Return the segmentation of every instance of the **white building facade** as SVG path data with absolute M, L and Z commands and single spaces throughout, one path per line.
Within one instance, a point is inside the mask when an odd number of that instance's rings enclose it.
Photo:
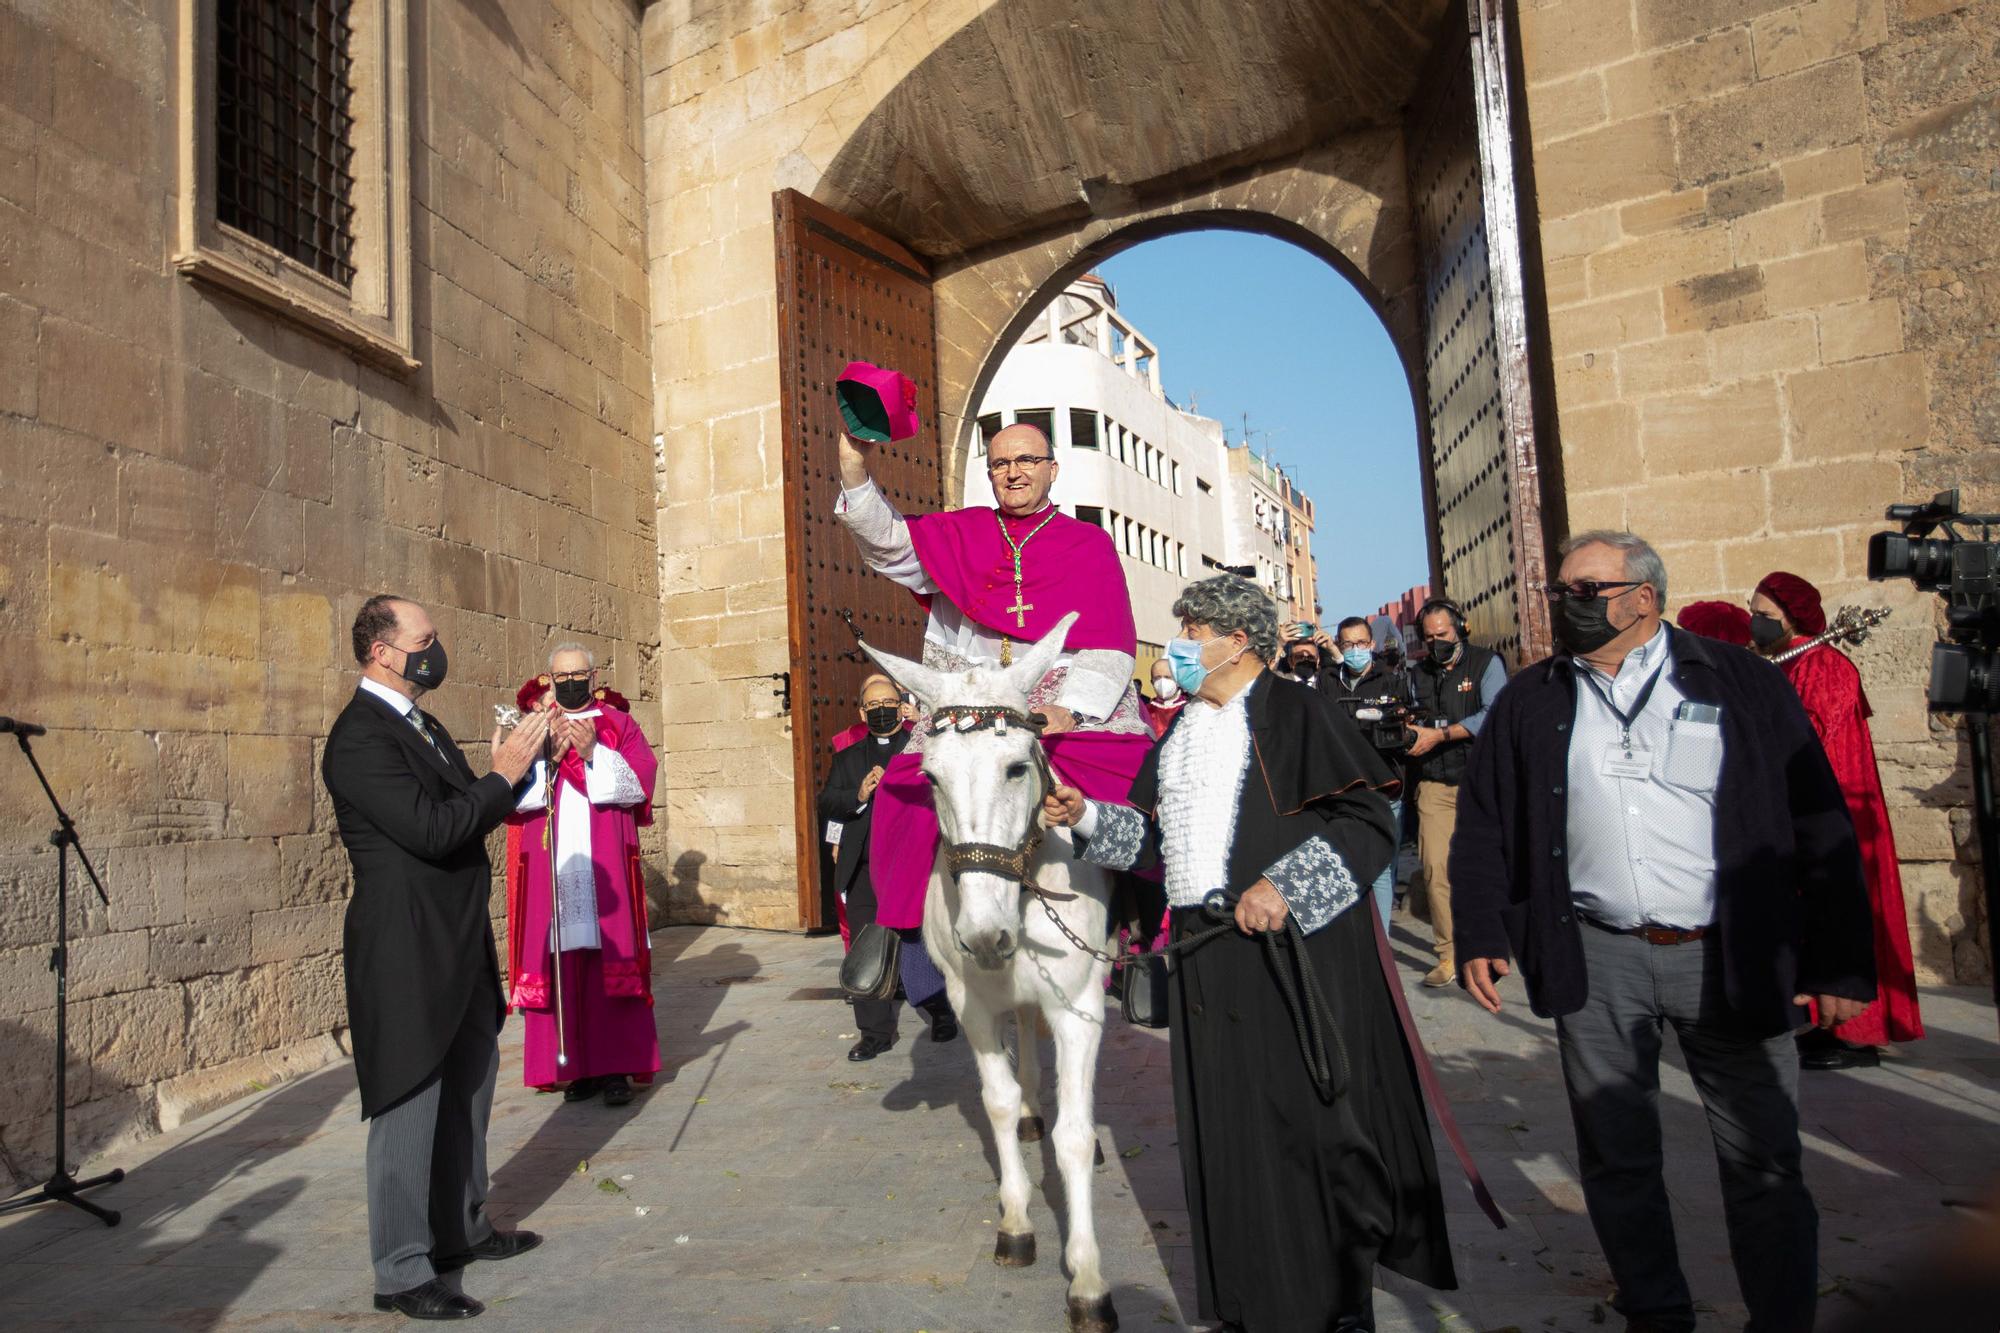
M 981 403 L 977 439 L 963 485 L 962 504 L 991 505 L 994 497 L 985 469 L 984 442 L 1003 427 L 1027 421 L 1050 437 L 1059 470 L 1051 497 L 1063 512 L 1106 529 L 1122 555 L 1140 643 L 1138 670 L 1144 676 L 1165 642 L 1179 632 L 1170 607 L 1185 584 L 1227 566 L 1255 566 L 1258 580 L 1278 599 L 1283 616 L 1297 599 L 1310 609 L 1316 599 L 1310 587 L 1296 599 L 1287 547 L 1291 537 L 1290 483 L 1276 469 L 1227 443 L 1221 423 L 1177 408 L 1163 393 L 1159 349 L 1118 313 L 1113 295 L 1100 279 L 1088 274 L 1068 287 L 1007 355 Z

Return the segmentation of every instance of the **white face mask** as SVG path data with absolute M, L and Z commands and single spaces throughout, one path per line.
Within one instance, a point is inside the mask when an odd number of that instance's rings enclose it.
M 1168 702 L 1177 698 L 1180 693 L 1180 688 L 1177 682 L 1171 678 L 1157 678 L 1152 679 L 1152 686 L 1156 700 Z

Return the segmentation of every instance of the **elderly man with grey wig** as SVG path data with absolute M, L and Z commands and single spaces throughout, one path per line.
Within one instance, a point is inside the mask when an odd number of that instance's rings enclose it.
M 509 1003 L 524 1012 L 524 1083 L 547 1090 L 566 1083 L 565 1100 L 582 1101 L 601 1093 L 607 1105 L 629 1103 L 633 1082 L 650 1083 L 660 1064 L 650 982 L 651 964 L 644 885 L 639 866 L 639 828 L 650 823 L 656 761 L 649 742 L 620 694 L 599 684 L 593 655 L 582 643 L 561 643 L 550 653 L 547 672 L 525 683 L 518 697 L 522 709 L 551 711 L 548 750 L 519 788 L 508 839 Z
M 1058 787 L 1044 805 L 1049 823 L 1071 827 L 1084 858 L 1115 869 L 1163 869 L 1175 940 L 1233 924 L 1177 957 L 1167 987 L 1177 1124 L 1203 1319 L 1254 1332 L 1372 1328 L 1372 1276 L 1377 1263 L 1436 1288 L 1456 1286 L 1438 1178 L 1417 1079 L 1378 960 L 1373 915 L 1361 896 L 1392 854 L 1394 777 L 1352 724 L 1316 690 L 1266 670 L 1278 647 L 1276 608 L 1257 586 L 1232 574 L 1189 585 L 1173 608 L 1185 636 L 1168 645 L 1167 658 L 1190 702 L 1173 718 L 1121 806 L 1087 800 L 1074 788 Z M 1310 972 L 1332 1010 L 1327 1030 L 1302 1039 L 1286 995 L 1303 995 Z M 1335 1072 L 1324 1079 L 1308 1065 L 1316 1054 Z

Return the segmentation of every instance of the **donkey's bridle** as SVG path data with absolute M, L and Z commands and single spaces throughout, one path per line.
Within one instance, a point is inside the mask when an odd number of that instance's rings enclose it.
M 995 844 L 946 842 L 943 849 L 947 871 L 954 879 L 966 872 L 991 874 L 1020 884 L 1024 890 L 1040 895 L 1044 892 L 1033 882 L 1029 868 L 1043 838 L 1040 819 L 1032 817 L 1022 839 L 1012 847 Z M 1039 737 L 1045 722 L 1043 717 L 1000 705 L 949 705 L 932 710 L 931 731 L 962 733 L 990 730 L 1002 735 L 1017 726 L 1033 737 L 1032 749 L 1041 789 L 1034 799 L 1037 805 L 1055 787 L 1052 773 Z

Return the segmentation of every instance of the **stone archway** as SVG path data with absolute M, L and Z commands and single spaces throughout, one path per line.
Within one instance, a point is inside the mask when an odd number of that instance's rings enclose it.
M 1074 278 L 1122 250 L 1158 237 L 1195 230 L 1224 229 L 1265 235 L 1297 246 L 1331 265 L 1362 294 L 1384 325 L 1404 367 L 1406 385 L 1421 417 L 1421 357 L 1416 262 L 1403 190 L 1400 143 L 1390 135 L 1361 136 L 1241 181 L 1120 217 L 1095 219 L 1091 225 L 1025 249 L 981 257 L 942 275 L 936 282 L 939 389 L 945 476 L 960 478 L 970 449 L 973 418 L 1000 361 L 1040 308 Z

